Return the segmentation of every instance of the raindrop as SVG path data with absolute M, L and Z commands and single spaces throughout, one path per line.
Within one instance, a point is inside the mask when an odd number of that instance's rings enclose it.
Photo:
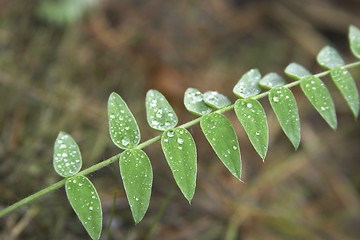
M 127 146 L 129 144 L 129 140 L 127 138 L 123 138 L 125 139 L 122 139 L 121 144 L 122 142 L 123 146 Z
M 167 136 L 171 138 L 172 137 L 175 135 L 174 131 L 168 131 L 167 134 Z

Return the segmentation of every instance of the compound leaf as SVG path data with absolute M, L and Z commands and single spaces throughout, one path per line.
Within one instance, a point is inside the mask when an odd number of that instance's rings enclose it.
M 297 63 L 290 63 L 285 69 L 284 71 L 286 75 L 287 75 L 291 78 L 295 80 L 298 80 L 308 76 L 311 76 L 311 73 L 305 68 L 301 65 Z
M 268 134 L 268 126 L 265 112 L 263 108 L 260 103 L 256 100 L 252 99 L 239 99 L 235 102 L 234 109 L 237 117 L 244 128 L 252 144 L 259 155 L 264 160 L 267 152 L 269 139 Z
M 336 129 L 337 127 L 337 121 L 335 109 L 333 101 L 325 85 L 318 77 L 314 76 L 310 76 L 303 79 L 300 84 L 302 90 L 311 103 L 314 107 L 329 125 L 331 128 Z
M 190 203 L 195 193 L 196 182 L 197 166 L 196 160 L 197 156 L 195 143 L 190 133 L 186 129 L 182 128 L 174 128 L 176 129 L 171 129 L 164 132 L 161 139 L 161 143 L 164 154 L 168 164 L 169 165 L 175 180 L 178 186 L 185 197 Z
M 133 218 L 136 224 L 140 222 L 143 218 L 148 208 L 150 200 L 153 178 L 153 173 L 151 164 L 149 159 L 145 152 L 139 149 L 129 149 L 121 153 L 119 162 L 121 175 L 127 197 L 131 210 Z
M 338 52 L 335 48 L 328 46 L 326 46 L 318 53 L 317 58 L 317 62 L 323 67 L 327 69 L 330 69 L 341 66 L 345 64 L 344 61 Z
M 271 105 L 284 132 L 291 142 L 296 149 L 298 148 L 300 141 L 300 126 L 299 113 L 295 98 L 291 91 L 285 87 L 279 87 L 270 90 L 268 97 Z
M 285 84 L 285 80 L 278 74 L 273 72 L 267 74 L 260 80 L 259 85 L 264 88 L 267 89 L 269 89 L 284 85 Z
M 209 106 L 205 104 L 203 94 L 198 90 L 194 88 L 189 88 L 185 91 L 184 98 L 184 104 L 186 109 L 190 112 L 196 115 L 201 116 L 209 113 L 213 110 Z
M 140 141 L 140 133 L 139 128 L 135 119 L 124 100 L 116 93 L 114 91 L 110 96 L 108 102 L 108 108 L 109 130 L 111 138 L 115 145 L 122 149 L 129 149 L 134 147 L 138 145 Z
M 67 177 L 72 176 L 79 172 L 81 168 L 82 164 L 82 160 L 80 151 L 78 146 L 73 138 L 68 134 L 64 132 L 60 132 L 56 140 L 54 145 L 53 164 L 55 170 L 59 175 L 63 177 Z
M 241 166 L 241 160 L 239 144 L 237 138 L 235 131 L 229 120 L 222 114 L 215 112 L 202 117 L 200 123 L 201 128 L 205 136 L 217 155 L 223 163 L 234 176 L 240 180 L 242 167 Z
M 176 114 L 166 99 L 161 93 L 156 90 L 149 90 L 146 95 L 146 103 L 147 121 L 151 128 L 161 131 L 164 131 L 175 127 L 178 123 L 178 119 Z
M 73 209 L 77 215 L 81 222 L 84 227 L 92 239 L 99 239 L 101 234 L 102 226 L 102 212 L 100 199 L 97 192 L 95 188 L 88 178 L 84 176 L 75 176 L 68 179 L 65 184 L 65 188 L 68 199 Z
M 219 93 L 216 91 L 208 91 L 203 94 L 205 104 L 206 104 L 211 107 L 216 109 L 220 109 L 225 107 L 231 105 L 231 103 L 229 99 L 225 96 L 224 95 Z
M 355 118 L 357 118 L 359 113 L 359 95 L 356 84 L 352 77 L 352 76 L 349 71 L 344 68 L 340 67 L 336 67 L 338 68 L 335 68 L 330 71 L 331 77 L 333 81 L 339 90 L 349 106 Z
M 360 58 L 360 29 L 355 26 L 351 25 L 349 28 L 349 37 L 350 47 L 352 52 L 356 58 Z
M 259 85 L 259 81 L 261 80 L 261 74 L 258 69 L 251 69 L 243 75 L 233 89 L 233 93 L 240 98 L 246 98 L 254 96 L 260 93 L 261 89 Z

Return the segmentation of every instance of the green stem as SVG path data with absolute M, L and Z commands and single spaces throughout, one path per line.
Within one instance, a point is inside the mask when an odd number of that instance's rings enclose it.
M 44 195 L 57 189 L 63 186 L 67 179 L 65 178 L 27 197 L 26 197 L 19 201 L 1 210 L 0 211 L 0 218 L 18 208 L 27 204 L 39 198 Z M 91 173 L 111 164 L 119 159 L 120 153 L 113 156 L 78 173 L 78 175 L 86 175 Z M 161 138 L 161 134 L 144 142 L 139 145 L 135 148 L 142 149 L 160 140 Z M 200 122 L 201 116 L 195 119 L 179 126 L 183 128 L 188 128 Z M 226 107 L 218 110 L 215 112 L 224 113 L 229 111 L 234 108 L 234 104 Z M 360 61 L 356 61 L 358 62 L 351 63 L 344 66 L 344 68 L 348 69 L 360 66 Z M 290 88 L 299 85 L 302 79 L 284 85 L 284 87 Z M 265 97 L 270 93 L 268 91 L 253 97 L 253 99 L 260 99 Z M 317 77 L 322 77 L 328 75 L 331 71 L 326 71 L 313 75 Z

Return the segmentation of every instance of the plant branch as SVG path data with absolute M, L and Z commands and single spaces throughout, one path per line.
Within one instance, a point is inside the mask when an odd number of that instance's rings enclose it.
M 28 196 L 17 202 L 1 210 L 0 211 L 0 218 L 11 212 L 41 197 L 46 194 L 55 190 L 63 186 L 66 182 L 67 178 L 65 178 L 33 194 Z M 119 159 L 121 153 L 113 156 L 84 170 L 79 172 L 77 175 L 87 175 L 113 163 Z M 140 144 L 134 148 L 142 149 L 160 140 L 162 135 L 162 133 Z M 177 127 L 188 128 L 200 122 L 202 116 L 183 124 Z M 348 69 L 360 66 L 360 60 L 343 66 L 344 68 Z M 224 113 L 229 111 L 234 108 L 234 104 L 228 106 L 218 110 L 215 112 Z M 284 85 L 284 87 L 290 88 L 299 85 L 302 79 Z M 270 93 L 267 91 L 252 97 L 254 99 L 260 99 L 265 97 Z M 319 77 L 323 77 L 329 74 L 331 71 L 326 71 L 313 75 Z

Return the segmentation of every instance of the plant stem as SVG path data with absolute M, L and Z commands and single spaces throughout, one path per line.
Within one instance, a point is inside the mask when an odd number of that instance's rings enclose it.
M 33 201 L 48 193 L 53 191 L 63 186 L 68 178 L 65 178 L 33 194 L 28 196 L 17 202 L 1 210 L 0 211 L 0 218 L 16 209 Z M 86 175 L 93 172 L 98 170 L 113 163 L 119 159 L 120 153 L 113 156 L 84 170 L 79 172 L 77 175 Z M 138 145 L 136 148 L 142 149 L 160 140 L 161 138 L 161 134 Z M 188 128 L 200 122 L 202 116 L 181 125 L 178 127 Z M 360 60 L 343 66 L 343 68 L 349 69 L 355 67 L 360 66 Z M 234 108 L 234 104 L 228 106 L 218 110 L 215 112 L 224 113 L 229 111 Z M 299 85 L 302 79 L 284 85 L 284 87 L 290 88 Z M 265 92 L 257 95 L 251 98 L 256 99 L 260 99 L 265 97 L 269 94 L 269 90 Z M 322 77 L 328 75 L 331 71 L 326 71 L 313 75 L 317 77 Z

